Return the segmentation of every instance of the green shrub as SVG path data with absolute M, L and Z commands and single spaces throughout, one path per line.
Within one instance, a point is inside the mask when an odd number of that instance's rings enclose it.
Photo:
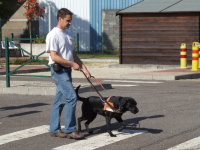
M 31 42 L 37 44 L 41 44 L 45 43 L 46 35 L 47 34 L 43 34 L 39 37 L 37 34 L 36 37 L 38 39 L 43 39 L 41 40 L 34 40 Z

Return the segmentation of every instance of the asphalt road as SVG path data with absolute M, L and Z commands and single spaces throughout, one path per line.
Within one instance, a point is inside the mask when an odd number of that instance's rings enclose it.
M 108 89 L 100 92 L 104 96 L 129 96 L 135 98 L 138 103 L 139 113 L 135 115 L 128 112 L 122 116 L 123 118 L 128 125 L 127 130 L 142 133 L 138 135 L 128 137 L 113 143 L 97 147 L 98 150 L 142 150 L 160 150 L 167 149 L 181 143 L 196 137 L 200 136 L 200 103 L 199 99 L 200 95 L 200 80 L 171 81 L 163 81 L 155 83 L 146 81 L 142 82 L 129 80 L 129 82 L 119 81 L 108 81 L 104 80 L 104 82 L 110 83 L 114 85 L 112 89 Z M 54 96 L 37 96 L 15 95 L 0 95 L 0 139 L 5 135 L 6 135 L 27 129 L 38 127 L 49 124 L 49 120 L 51 105 Z M 49 150 L 61 146 L 74 144 L 80 142 L 72 139 L 63 139 L 50 137 L 47 131 L 46 132 L 30 137 L 12 141 L 0 145 L 1 150 Z M 86 144 L 80 145 L 82 144 L 77 145 L 78 149 L 83 149 L 88 146 L 87 140 L 93 139 L 93 145 L 98 143 L 107 139 L 102 139 L 99 141 L 97 137 L 106 132 L 105 120 L 102 116 L 98 116 L 93 123 L 89 126 L 95 130 L 94 134 L 87 136 L 85 140 L 81 141 Z M 96 93 L 82 90 L 81 96 L 85 96 L 96 95 Z M 78 102 L 77 107 L 77 117 L 81 115 L 81 102 Z M 113 129 L 117 129 L 118 125 L 113 119 Z M 20 132 L 22 137 L 26 133 Z M 106 133 L 106 138 L 110 138 L 109 137 Z M 120 138 L 118 135 L 115 139 Z

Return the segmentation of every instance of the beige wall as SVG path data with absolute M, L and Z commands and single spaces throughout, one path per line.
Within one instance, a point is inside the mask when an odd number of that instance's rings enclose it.
M 24 7 L 22 6 L 14 13 L 13 17 L 12 15 L 10 19 L 9 20 L 11 21 L 6 22 L 2 28 L 2 39 L 5 39 L 5 37 L 11 37 L 11 33 L 14 33 L 15 38 L 16 37 L 20 37 L 21 34 L 23 34 L 24 30 L 27 29 L 27 21 L 25 17 L 24 15 L 23 17 L 23 15 L 25 11 Z M 25 21 L 19 21 L 19 19 L 23 19 Z M 14 21 L 15 20 L 17 21 Z

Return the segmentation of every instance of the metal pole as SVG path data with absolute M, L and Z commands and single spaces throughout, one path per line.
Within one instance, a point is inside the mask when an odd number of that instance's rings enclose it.
M 2 25 L 2 19 L 0 17 L 0 41 L 2 41 L 2 27 L 1 29 Z M 0 57 L 1 57 L 2 53 L 2 49 L 0 46 Z M 0 4 L 1 6 L 1 1 Z M 1 46 L 3 45 L 0 45 Z
M 11 35 L 12 41 L 14 37 L 14 34 L 12 32 Z
M 51 7 L 49 3 L 48 4 L 48 23 L 49 27 L 48 25 L 49 29 L 49 33 L 51 30 Z
M 6 62 L 6 87 L 10 87 L 10 74 L 9 76 L 10 71 L 9 60 L 9 41 L 7 37 L 5 40 L 5 48 Z
M 3 22 L 2 24 L 2 19 L 0 17 L 0 41 L 2 41 L 2 26 Z
M 32 56 L 32 29 L 31 20 L 28 21 L 29 26 L 29 30 L 30 42 L 30 52 Z M 32 58 L 32 57 L 33 56 L 29 57 Z
M 77 51 L 79 54 L 79 33 L 77 33 L 77 43 L 76 41 L 77 45 Z

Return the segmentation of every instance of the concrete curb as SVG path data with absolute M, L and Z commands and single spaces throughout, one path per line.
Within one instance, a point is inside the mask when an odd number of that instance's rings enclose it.
M 151 80 L 166 80 L 166 81 L 170 80 L 174 80 L 189 79 L 195 79 L 200 78 L 200 71 L 195 72 L 191 72 L 190 69 L 170 69 L 166 70 L 152 71 L 146 72 L 142 72 L 133 74 L 129 74 L 121 75 L 121 78 L 128 79 L 134 79 Z
M 37 95 L 50 96 L 54 96 L 56 91 L 56 87 L 54 83 L 53 82 L 45 81 L 40 81 L 42 82 L 36 81 L 13 81 L 10 88 L 6 88 L 5 85 L 5 81 L 0 81 L 0 87 L 3 87 L 1 88 L 0 89 L 0 93 L 5 94 L 10 94 L 27 95 Z M 75 82 L 77 83 L 73 83 L 74 87 L 77 87 L 78 85 L 82 85 L 82 87 L 79 92 L 80 93 L 87 91 L 93 91 L 89 83 L 81 83 Z M 113 87 L 109 84 L 103 84 L 106 89 L 109 89 Z M 96 87 L 99 91 L 103 89 L 99 86 L 96 86 Z
M 155 71 L 156 70 L 173 69 L 177 69 L 180 67 L 177 65 L 158 65 L 142 64 L 113 64 L 109 65 L 109 68 L 125 68 L 138 69 L 153 70 Z
M 128 75 L 122 75 L 121 78 L 128 79 L 144 80 L 165 80 L 163 81 L 175 80 L 175 76 L 173 75 L 156 75 L 151 74 L 147 75 L 130 75 L 132 76 Z
M 26 73 L 30 73 L 43 72 L 50 71 L 50 69 L 48 68 L 37 68 L 35 69 L 23 70 L 19 70 L 14 73 L 17 74 Z M 6 75 L 6 74 L 5 70 L 4 72 L 0 72 L 0 75 Z

